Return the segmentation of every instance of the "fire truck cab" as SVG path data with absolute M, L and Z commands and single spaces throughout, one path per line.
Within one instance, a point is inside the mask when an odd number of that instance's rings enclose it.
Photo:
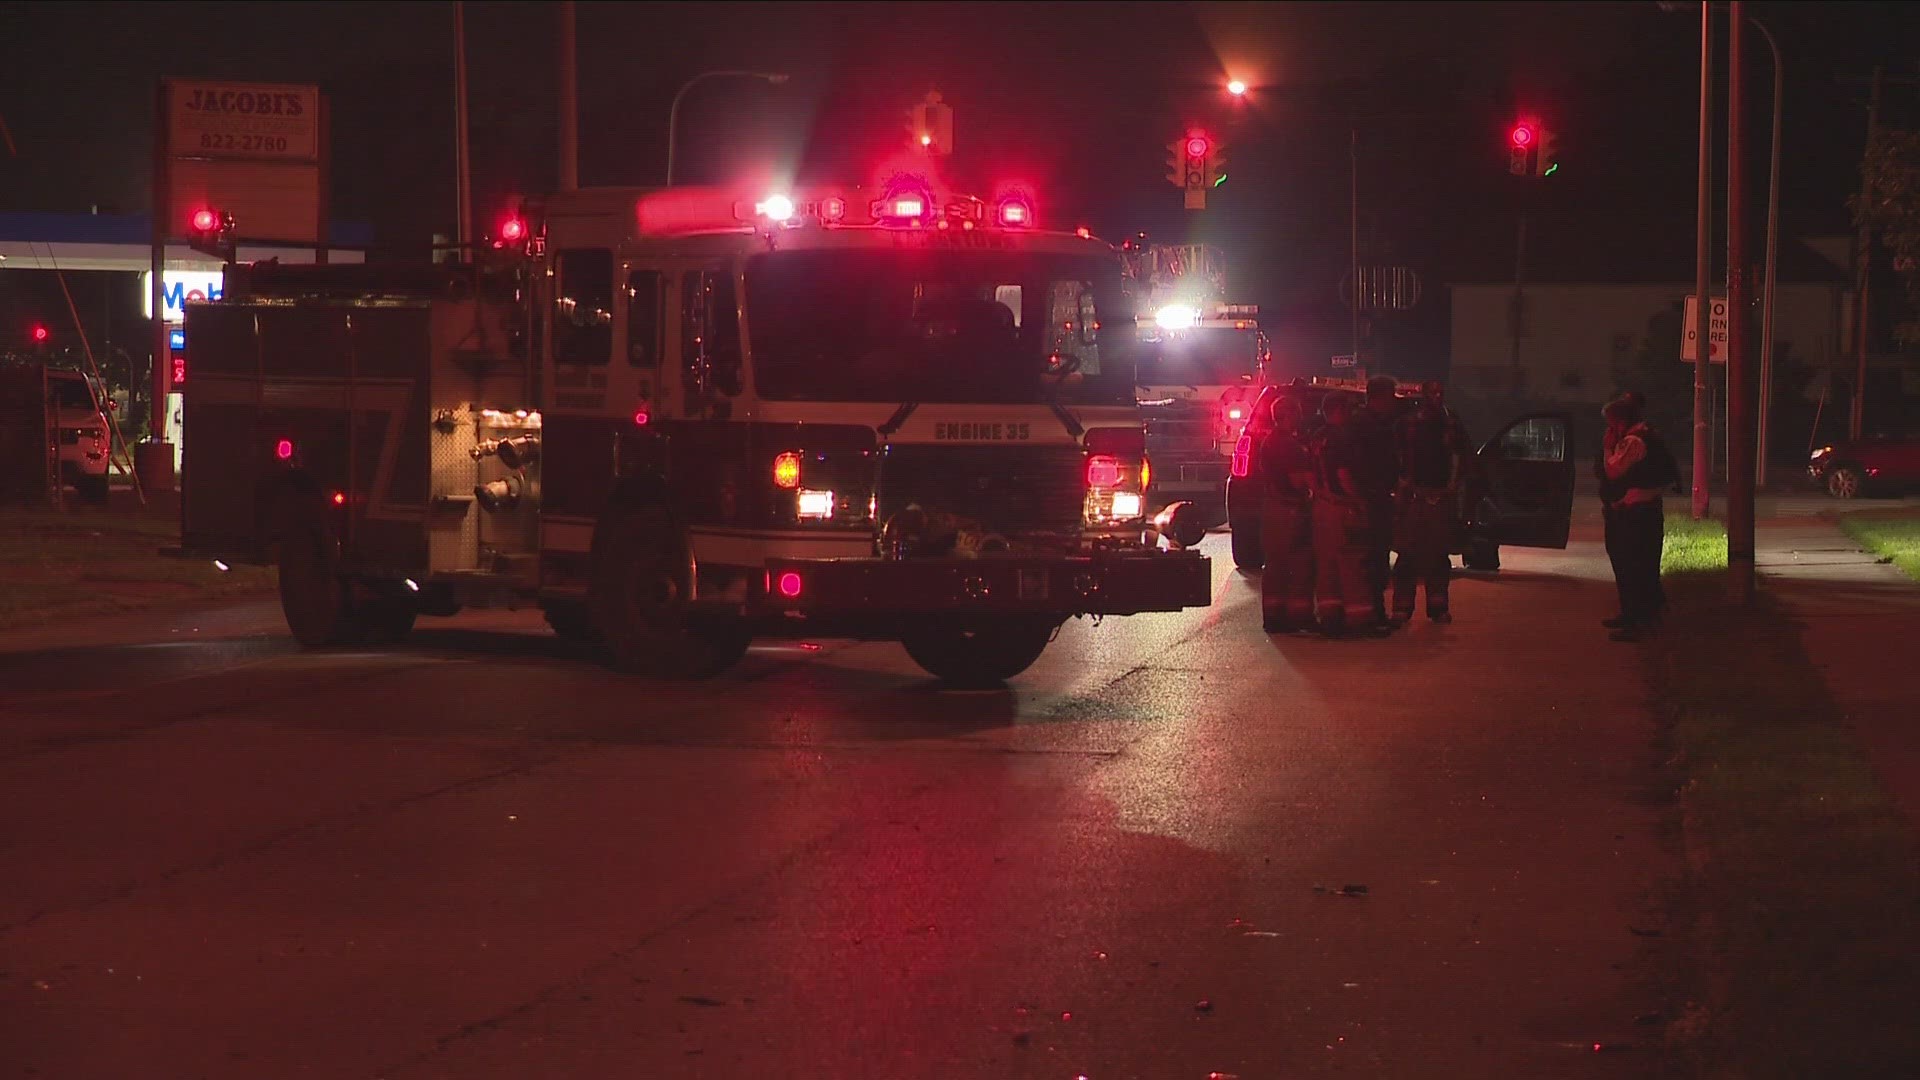
M 465 605 L 539 605 L 560 636 L 600 644 L 618 668 L 675 677 L 714 675 L 738 659 L 756 635 L 899 639 L 919 665 L 954 685 L 994 685 L 1031 665 L 1066 618 L 1178 610 L 1211 602 L 1210 561 L 1178 543 L 1193 532 L 1178 510 L 1154 522 L 1145 513 L 1151 474 L 1135 391 L 1137 338 L 1116 249 L 1086 235 L 1035 230 L 1031 201 L 956 197 L 909 176 L 877 189 L 769 195 L 701 188 L 587 190 L 531 202 L 503 234 L 526 246 L 472 266 L 404 274 L 368 268 L 256 268 L 232 276 L 223 299 L 188 309 L 197 379 L 184 404 L 194 433 L 183 472 L 184 544 L 201 555 L 277 563 L 287 623 L 304 645 L 395 636 L 422 614 L 449 614 Z

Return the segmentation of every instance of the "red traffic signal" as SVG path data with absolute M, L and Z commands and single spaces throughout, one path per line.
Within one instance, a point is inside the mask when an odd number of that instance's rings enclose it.
M 215 232 L 220 226 L 220 217 L 217 212 L 209 208 L 201 208 L 194 211 L 190 217 L 190 226 L 193 232 L 205 234 Z
M 517 216 L 510 216 L 501 222 L 499 230 L 500 239 L 507 243 L 517 243 L 525 239 L 527 231 L 526 223 Z
M 1538 135 L 1536 128 L 1531 123 L 1521 122 L 1513 125 L 1509 132 L 1509 140 L 1512 147 L 1519 150 L 1529 149 L 1535 145 Z
M 50 336 L 50 332 L 46 326 L 39 324 L 35 324 L 31 330 L 32 340 L 37 344 L 46 343 Z
M 1185 154 L 1190 158 L 1202 159 L 1206 157 L 1210 147 L 1210 141 L 1203 133 L 1195 132 L 1190 132 L 1184 143 Z

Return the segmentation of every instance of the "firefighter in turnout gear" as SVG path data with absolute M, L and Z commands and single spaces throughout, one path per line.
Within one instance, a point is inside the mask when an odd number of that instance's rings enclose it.
M 1303 403 L 1294 395 L 1274 399 L 1272 428 L 1259 449 L 1266 488 L 1260 533 L 1266 561 L 1261 586 L 1263 629 L 1270 634 L 1310 630 L 1314 622 L 1314 582 L 1315 568 L 1312 509 L 1315 480 L 1314 460 L 1307 436 Z
M 1364 406 L 1357 410 L 1350 424 L 1357 458 L 1353 469 L 1366 513 L 1366 541 L 1363 562 L 1373 622 L 1387 625 L 1386 594 L 1391 575 L 1390 565 L 1395 525 L 1395 494 L 1399 473 L 1395 429 L 1400 409 L 1395 379 L 1378 375 L 1367 381 Z
M 1375 617 L 1373 594 L 1364 565 L 1369 548 L 1368 509 L 1360 476 L 1366 467 L 1366 454 L 1354 431 L 1354 404 L 1345 394 L 1329 394 L 1321 406 L 1325 424 L 1314 441 L 1316 481 L 1312 502 L 1312 522 L 1317 616 L 1322 630 L 1331 636 L 1382 636 L 1388 632 Z
M 1448 592 L 1451 569 L 1450 547 L 1455 527 L 1455 511 L 1467 448 L 1462 430 L 1441 399 L 1439 385 L 1431 382 L 1424 387 L 1421 403 L 1398 423 L 1396 435 L 1400 473 L 1397 537 L 1398 557 L 1393 570 L 1392 620 L 1403 625 L 1414 616 L 1417 589 L 1425 585 L 1428 618 L 1437 623 L 1451 622 Z

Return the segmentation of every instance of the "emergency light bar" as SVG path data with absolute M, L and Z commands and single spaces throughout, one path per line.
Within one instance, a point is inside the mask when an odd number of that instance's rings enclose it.
M 865 225 L 896 229 L 971 229 L 1032 230 L 1039 224 L 1034 200 L 1022 190 L 1009 190 L 990 202 L 964 193 L 942 197 L 925 177 L 903 172 L 881 184 L 882 197 L 862 201 L 867 217 L 860 220 L 847 193 L 829 191 L 812 194 L 779 190 L 745 197 L 738 189 L 680 187 L 649 192 L 638 199 L 636 209 L 641 234 L 658 236 Z

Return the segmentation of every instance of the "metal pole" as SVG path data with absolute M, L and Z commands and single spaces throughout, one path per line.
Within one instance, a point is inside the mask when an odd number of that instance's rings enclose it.
M 1727 224 L 1728 293 L 1727 406 L 1728 437 L 1727 526 L 1731 594 L 1735 602 L 1746 603 L 1753 599 L 1755 563 L 1754 508 L 1754 434 L 1747 351 L 1749 285 L 1745 260 L 1745 207 L 1743 27 L 1742 0 L 1731 0 L 1729 13 Z
M 1359 209 L 1358 188 L 1357 126 L 1350 129 L 1350 257 L 1351 291 L 1351 346 L 1353 357 L 1353 366 L 1357 371 L 1363 368 L 1360 350 L 1360 322 L 1361 284 L 1358 271 L 1359 260 L 1358 255 L 1359 235 L 1358 216 Z
M 671 186 L 674 182 L 677 141 L 677 116 L 682 101 L 692 87 L 704 80 L 716 77 L 737 77 L 761 79 L 772 85 L 783 85 L 790 77 L 785 73 L 765 72 L 730 69 L 722 69 L 700 73 L 686 80 L 675 94 L 670 107 L 667 155 L 666 185 Z
M 1521 341 L 1524 318 L 1524 282 L 1525 252 L 1528 235 L 1528 214 L 1523 208 L 1517 218 L 1514 285 L 1511 303 L 1510 324 L 1511 345 L 1510 366 L 1510 389 L 1517 393 L 1523 388 Z
M 1849 418 L 1849 438 L 1857 440 L 1862 437 L 1864 425 L 1864 396 L 1869 346 L 1869 323 L 1871 272 L 1872 233 L 1870 223 L 1863 216 L 1858 250 L 1858 295 L 1855 312 L 1856 373 Z M 1877 117 L 1881 94 L 1883 69 L 1877 65 L 1873 71 L 1868 118 L 1867 141 L 1869 149 L 1877 133 Z M 1863 175 L 1861 202 L 1863 209 L 1872 198 L 1871 178 Z
M 464 26 L 464 2 L 455 0 L 454 6 L 456 163 L 457 226 L 456 238 L 462 257 L 467 257 L 472 228 L 471 180 L 469 148 L 468 84 Z
M 163 272 L 166 240 L 170 231 L 170 196 L 168 180 L 169 144 L 168 87 L 163 82 L 156 98 L 155 143 L 150 264 L 150 296 L 152 308 L 152 360 L 150 374 L 149 438 L 146 451 L 156 493 L 171 490 L 172 457 L 170 445 L 165 442 L 166 401 L 169 381 L 170 337 L 165 317 Z
M 1711 3 L 1701 2 L 1701 12 L 1695 292 L 1696 296 L 1692 476 L 1690 508 L 1693 519 L 1704 519 L 1709 513 L 1711 460 L 1710 375 L 1710 322 L 1711 300 L 1709 285 L 1711 214 L 1710 169 L 1711 141 Z
M 563 191 L 578 190 L 578 160 L 576 46 L 576 22 L 574 0 L 564 0 L 560 5 L 559 81 L 560 135 L 560 186 Z
M 1784 67 L 1777 41 L 1765 24 L 1756 18 L 1749 17 L 1748 21 L 1762 32 L 1771 50 L 1773 59 L 1773 102 L 1764 277 L 1763 282 L 1764 299 L 1756 424 L 1756 488 L 1765 488 L 1767 481 L 1770 409 L 1773 377 L 1778 248 L 1778 222 L 1783 121 Z

